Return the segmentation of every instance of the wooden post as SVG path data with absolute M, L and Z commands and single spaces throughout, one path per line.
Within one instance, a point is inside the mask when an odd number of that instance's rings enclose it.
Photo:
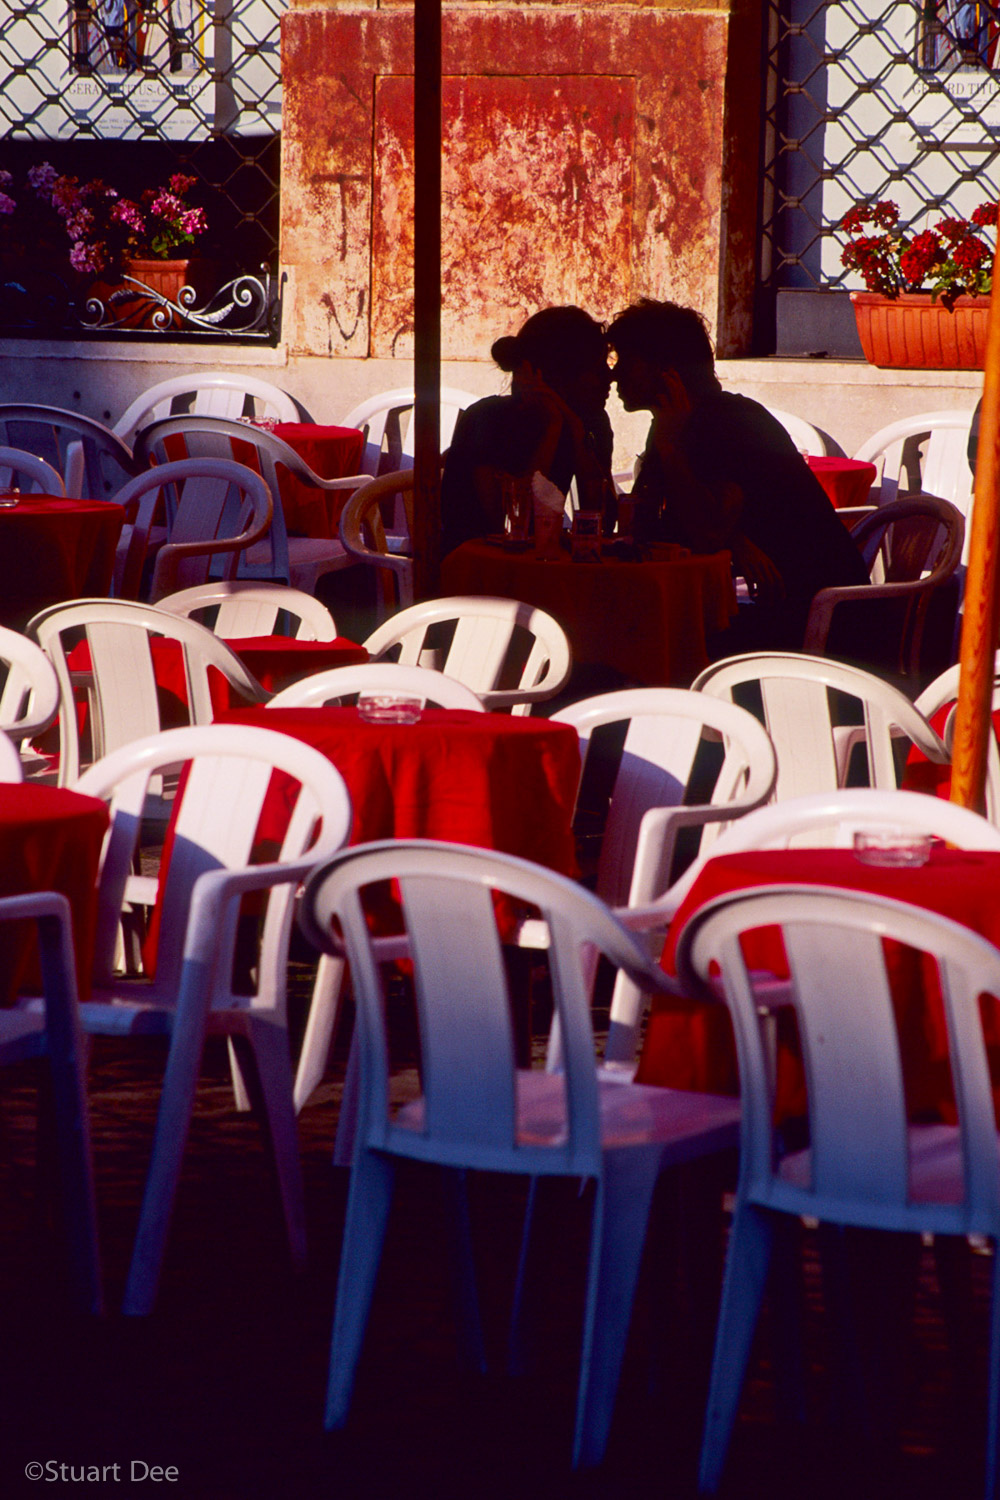
M 951 800 L 981 812 L 985 810 L 985 781 L 988 743 L 992 728 L 991 712 L 994 665 L 1000 622 L 1000 590 L 997 583 L 1000 555 L 1000 299 L 996 293 L 1000 276 L 1000 236 L 998 232 L 988 328 L 970 540 L 960 652 L 960 677 L 954 736 Z
M 417 600 L 436 593 L 439 562 L 440 472 L 440 308 L 441 271 L 441 0 L 415 0 L 414 21 L 414 377 L 416 398 L 414 417 L 414 593 Z

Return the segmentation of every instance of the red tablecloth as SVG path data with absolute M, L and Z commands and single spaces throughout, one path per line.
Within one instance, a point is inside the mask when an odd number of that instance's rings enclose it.
M 928 864 L 914 868 L 881 868 L 860 863 L 851 850 L 807 849 L 747 852 L 714 857 L 707 862 L 673 921 L 663 956 L 663 968 L 672 973 L 676 938 L 691 915 L 714 897 L 736 890 L 776 883 L 805 883 L 864 890 L 918 905 L 963 923 L 995 943 L 1000 943 L 1000 854 L 934 847 Z M 643 1082 L 721 1093 L 738 1092 L 735 1054 L 727 1008 L 722 1004 L 696 1004 L 659 996 L 653 998 L 637 1079 Z M 939 996 L 920 973 L 901 968 L 895 974 L 909 1109 L 915 1115 L 949 1116 L 953 1109 L 944 1018 Z M 777 1112 L 781 1118 L 803 1112 L 804 1096 L 801 1072 L 793 1048 L 783 1048 L 779 1057 Z M 757 934 L 746 954 L 752 966 L 780 975 L 786 972 L 780 939 L 774 931 Z M 987 1017 L 988 1038 L 1000 1062 L 1000 1019 Z
M 686 555 L 678 548 L 655 549 L 648 561 L 623 561 L 608 555 L 599 563 L 574 563 L 567 554 L 561 561 L 541 562 L 530 552 L 510 552 L 481 539 L 463 544 L 444 559 L 441 571 L 442 594 L 493 595 L 517 599 L 547 610 L 564 628 L 570 639 L 575 662 L 613 667 L 629 678 L 650 685 L 686 685 L 708 664 L 707 635 L 725 628 L 737 610 L 729 552 L 700 556 Z
M 227 639 L 226 643 L 240 658 L 246 667 L 268 692 L 276 692 L 303 678 L 324 670 L 368 662 L 369 654 L 366 648 L 346 638 L 338 637 L 331 641 L 302 641 L 284 636 Z
M 833 456 L 820 456 L 806 455 L 806 461 L 826 492 L 836 509 L 862 506 L 869 503 L 869 492 L 877 476 L 876 466 L 869 462 Z
M 316 474 L 327 480 L 359 473 L 364 446 L 364 435 L 357 429 L 306 423 L 279 423 L 274 430 L 276 435 L 291 446 Z M 286 471 L 281 478 L 281 500 L 288 532 L 319 538 L 335 538 L 341 513 L 350 491 L 322 491 L 303 484 Z
M 100 853 L 109 814 L 105 803 L 69 790 L 33 783 L 20 785 L 0 784 L 0 895 L 7 896 L 54 890 L 68 897 L 72 911 L 79 991 L 83 999 L 89 994 L 97 909 L 97 876 Z M 7 927 L 0 932 L 0 1002 L 7 1004 L 24 985 L 36 988 L 32 938 Z
M 40 609 L 69 599 L 106 596 L 110 588 L 117 542 L 125 519 L 125 510 L 117 504 L 93 500 L 65 499 L 40 495 L 25 495 L 15 507 L 0 508 L 0 623 L 18 628 Z
M 320 708 L 236 709 L 218 715 L 221 722 L 259 725 L 293 735 L 317 747 L 337 766 L 346 781 L 354 811 L 352 843 L 388 838 L 426 838 L 470 844 L 528 858 L 570 876 L 577 871 L 571 822 L 580 768 L 576 729 L 544 720 L 452 710 L 426 709 L 415 724 L 382 724 L 363 721 L 355 708 L 324 707 Z M 262 837 L 274 836 L 263 824 Z

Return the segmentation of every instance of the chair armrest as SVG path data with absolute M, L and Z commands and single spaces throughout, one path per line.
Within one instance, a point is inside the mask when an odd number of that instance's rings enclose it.
M 233 537 L 165 543 L 157 554 L 150 596 L 151 602 L 177 591 L 177 573 L 184 559 L 195 556 L 206 557 L 241 551 L 250 547 L 267 535 L 273 521 L 273 498 L 268 491 L 265 509 L 246 530 Z
M 922 579 L 904 582 L 833 587 L 820 590 L 813 596 L 807 620 L 802 650 L 808 654 L 823 655 L 829 634 L 834 610 L 840 604 L 861 601 L 911 597 L 937 587 L 948 578 L 935 570 Z

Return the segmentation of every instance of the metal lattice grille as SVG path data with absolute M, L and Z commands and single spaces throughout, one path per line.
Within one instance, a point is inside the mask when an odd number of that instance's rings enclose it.
M 769 289 L 861 287 L 861 281 L 845 272 L 839 261 L 844 240 L 836 230 L 846 210 L 858 200 L 891 198 L 899 205 L 903 226 L 922 229 L 943 214 L 967 216 L 976 205 L 997 195 L 997 159 L 1000 154 L 1000 8 L 963 0 L 895 0 L 880 7 L 877 0 L 816 3 L 812 0 L 771 0 L 766 53 L 766 96 L 761 280 Z
M 44 161 L 82 181 L 99 176 L 130 197 L 180 171 L 197 179 L 191 200 L 205 208 L 210 228 L 198 252 L 224 270 L 223 279 L 276 267 L 279 229 L 281 75 L 280 70 L 280 21 L 288 0 L 30 0 L 18 6 L 10 0 L 0 34 L 0 166 L 22 183 L 28 168 Z M 18 309 L 39 301 L 30 293 L 0 297 L 0 321 L 17 324 Z M 50 332 L 60 320 L 55 292 L 44 298 Z M 217 332 L 247 331 L 238 317 L 221 319 Z M 70 309 L 66 326 L 94 326 Z M 266 320 L 268 336 L 274 333 L 273 308 Z M 176 333 L 177 317 L 167 323 Z

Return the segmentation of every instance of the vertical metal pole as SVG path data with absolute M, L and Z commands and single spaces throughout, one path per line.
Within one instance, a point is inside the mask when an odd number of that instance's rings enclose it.
M 994 260 L 974 494 L 960 653 L 960 677 L 954 736 L 951 800 L 983 812 L 988 741 L 992 730 L 992 687 L 1000 617 L 1000 589 L 997 582 L 1000 559 L 1000 298 L 997 291 L 1000 272 L 1000 231 Z
M 439 557 L 440 477 L 440 309 L 441 271 L 441 0 L 415 0 L 414 19 L 414 275 L 415 483 L 413 536 L 414 554 L 414 591 L 417 599 L 433 595 L 437 588 Z

